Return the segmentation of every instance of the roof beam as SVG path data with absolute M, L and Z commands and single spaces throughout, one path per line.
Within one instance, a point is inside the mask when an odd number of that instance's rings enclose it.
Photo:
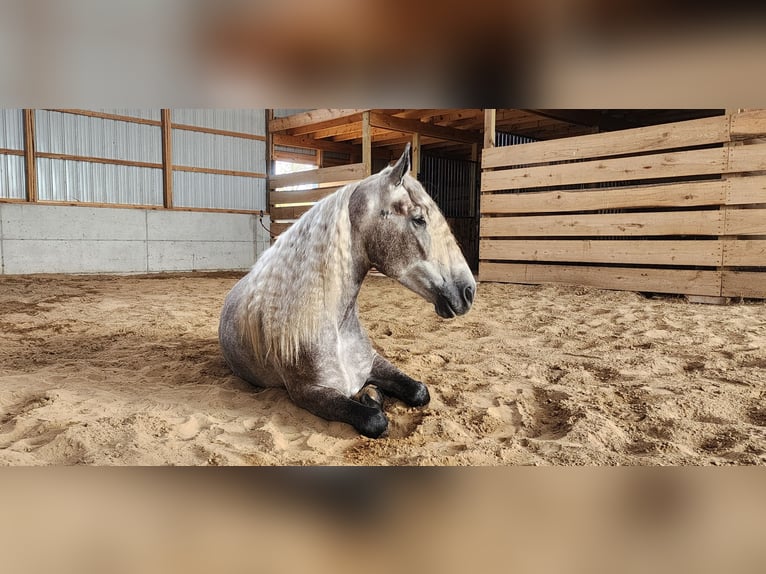
M 371 112 L 370 117 L 370 125 L 377 127 L 407 133 L 421 133 L 419 134 L 451 141 L 460 141 L 468 143 L 481 142 L 483 138 L 481 133 L 473 131 L 456 129 L 432 124 L 414 120 L 395 117 L 375 112 Z
M 332 125 L 340 125 L 347 122 L 347 118 L 358 116 L 354 121 L 358 121 L 365 109 L 316 109 L 306 112 L 304 112 L 281 118 L 274 118 L 269 123 L 269 129 L 271 133 L 284 132 L 291 129 L 293 135 L 299 135 L 298 130 L 302 133 L 308 133 L 316 129 L 301 130 L 301 128 L 315 128 L 319 129 L 320 126 L 329 127 Z

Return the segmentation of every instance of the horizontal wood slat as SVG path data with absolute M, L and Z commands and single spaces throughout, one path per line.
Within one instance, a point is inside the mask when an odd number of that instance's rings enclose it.
M 766 235 L 766 208 L 762 209 L 727 209 L 725 219 L 725 235 Z
M 339 188 L 318 188 L 320 189 L 288 191 L 273 191 L 269 193 L 269 204 L 273 206 L 276 205 L 286 205 L 300 203 L 314 203 L 331 194 Z
M 735 173 L 761 171 L 766 170 L 766 143 L 761 144 L 749 145 L 737 145 L 729 147 L 730 155 L 728 164 L 727 173 Z
M 741 240 L 727 240 L 720 243 L 724 243 L 723 258 L 723 265 L 733 267 L 745 267 L 749 266 L 762 267 L 766 267 L 766 239 L 762 240 Z M 766 282 L 766 274 L 763 274 L 761 280 Z
M 482 218 L 480 228 L 480 237 L 498 237 L 601 236 L 651 236 L 674 235 L 720 235 L 723 230 L 723 219 L 720 211 L 686 211 L 684 212 L 596 214 L 578 215 L 554 215 Z
M 145 162 L 104 158 L 81 156 L 65 154 L 42 152 L 36 152 L 34 157 L 38 158 L 55 159 L 93 163 L 97 163 L 115 165 L 120 165 L 134 167 L 142 167 L 156 169 L 163 169 L 162 163 Z
M 285 220 L 293 220 L 297 219 L 309 210 L 314 204 L 301 206 L 271 207 L 270 210 L 270 214 L 272 221 Z
M 479 281 L 496 281 L 528 284 L 551 283 L 582 285 L 608 289 L 716 296 L 720 295 L 721 283 L 721 271 L 665 269 L 650 269 L 554 265 L 523 264 L 480 262 L 479 271 Z
M 309 170 L 300 172 L 272 176 L 269 180 L 269 189 L 277 189 L 297 185 L 316 184 L 327 186 L 359 180 L 364 177 L 364 163 L 353 164 Z
M 271 235 L 275 237 L 280 235 L 289 228 L 292 224 L 291 222 L 289 223 L 272 222 L 270 226 L 270 231 Z
M 0 155 L 9 155 L 24 156 L 25 154 L 24 150 L 11 149 L 7 148 L 0 148 Z
M 484 150 L 482 161 L 483 169 L 548 162 L 613 156 L 618 155 L 718 143 L 728 142 L 728 115 L 670 124 L 664 124 L 626 130 L 531 143 L 522 145 L 498 147 Z
M 766 136 L 766 110 L 755 110 L 734 114 L 731 119 L 731 129 L 730 131 L 732 139 L 746 139 Z
M 765 272 L 748 272 L 724 270 L 722 276 L 722 286 L 721 295 L 729 297 L 762 298 L 766 298 L 766 281 L 764 281 Z
M 480 258 L 490 260 L 503 260 L 545 262 L 636 264 L 654 265 L 720 266 L 722 261 L 722 242 L 715 240 L 674 241 L 590 240 L 482 240 L 480 246 Z
M 727 187 L 726 200 L 726 205 L 750 204 L 758 204 L 762 203 L 766 204 L 766 176 L 749 176 L 747 177 L 736 177 L 726 180 Z
M 483 172 L 481 187 L 483 192 L 500 190 L 608 182 L 718 174 L 726 172 L 727 160 L 727 151 L 724 147 L 662 154 L 591 161 L 550 166 L 543 166 L 497 171 Z

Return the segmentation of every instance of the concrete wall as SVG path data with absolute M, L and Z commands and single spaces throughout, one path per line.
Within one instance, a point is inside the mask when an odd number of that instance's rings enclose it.
M 217 270 L 247 270 L 269 245 L 269 234 L 260 226 L 257 215 L 199 212 L 75 207 L 9 203 L 0 205 L 0 273 L 9 274 L 44 273 L 146 273 L 170 271 Z M 269 227 L 268 217 L 264 217 L 264 224 Z

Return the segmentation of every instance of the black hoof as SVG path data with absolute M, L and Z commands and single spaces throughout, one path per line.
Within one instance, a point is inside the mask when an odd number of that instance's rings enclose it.
M 373 385 L 367 384 L 360 392 L 358 396 L 359 401 L 367 406 L 380 409 L 383 407 L 384 397 L 378 388 Z
M 376 409 L 374 414 L 373 414 L 359 424 L 356 428 L 360 434 L 370 438 L 378 438 L 387 430 L 388 424 L 388 419 L 382 410 Z
M 430 395 L 428 390 L 426 386 L 422 383 L 418 382 L 415 388 L 411 398 L 406 402 L 410 406 L 417 407 L 427 405 L 430 400 Z

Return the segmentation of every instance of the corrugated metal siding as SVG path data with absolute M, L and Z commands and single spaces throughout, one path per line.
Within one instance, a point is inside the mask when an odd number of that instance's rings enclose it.
M 126 116 L 159 121 L 161 118 L 161 109 L 145 109 L 123 108 L 115 108 L 113 109 L 93 109 L 93 111 L 97 111 L 99 112 Z
M 24 160 L 23 156 L 0 155 L 0 198 L 11 199 L 22 199 L 26 198 Z
M 35 110 L 36 143 L 38 152 L 56 153 L 114 159 L 161 163 L 161 134 L 160 127 L 42 110 Z
M 24 133 L 23 122 L 23 113 L 21 109 L 2 109 L 0 112 L 0 148 L 14 149 L 19 150 L 23 149 L 23 137 Z
M 171 121 L 176 123 L 258 135 L 266 135 L 265 120 L 265 109 L 171 109 Z
M 188 172 L 176 172 L 174 174 L 174 205 L 180 207 L 214 208 L 219 209 L 252 210 L 266 210 L 266 179 Z
M 37 158 L 38 196 L 40 200 L 104 203 L 138 205 L 163 205 L 162 181 L 162 169 L 156 169 L 55 159 Z
M 173 134 L 173 163 L 177 165 L 223 169 L 261 173 L 266 172 L 265 156 L 266 152 L 265 142 L 240 138 L 174 129 Z

